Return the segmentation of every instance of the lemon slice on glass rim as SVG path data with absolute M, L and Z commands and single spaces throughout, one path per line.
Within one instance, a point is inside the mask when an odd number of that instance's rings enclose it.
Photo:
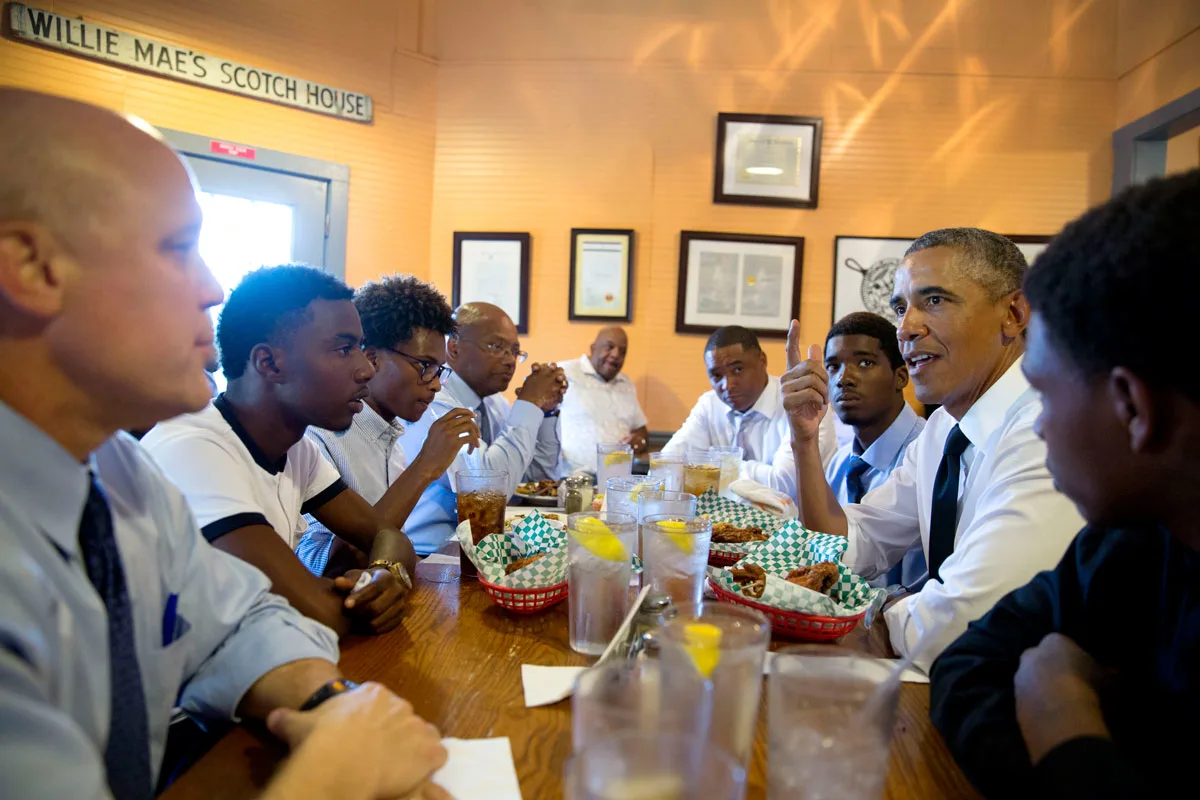
M 695 537 L 688 532 L 688 524 L 682 520 L 663 520 L 656 523 L 663 536 L 685 553 L 693 553 L 695 545 Z
M 705 679 L 709 679 L 719 662 L 722 631 L 716 626 L 709 623 L 694 622 L 685 625 L 683 630 L 684 636 L 684 648 L 690 657 L 697 670 Z
M 623 451 L 616 451 L 606 455 L 604 461 L 604 466 L 612 466 L 631 461 L 632 457 L 630 454 Z
M 626 547 L 604 522 L 593 517 L 586 517 L 577 521 L 575 527 L 569 531 L 584 548 L 597 557 L 605 560 L 617 562 L 631 559 Z

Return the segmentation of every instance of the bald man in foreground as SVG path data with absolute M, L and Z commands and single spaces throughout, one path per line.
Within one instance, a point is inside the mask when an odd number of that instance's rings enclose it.
M 507 390 L 518 365 L 528 357 L 521 350 L 516 326 L 503 310 L 489 303 L 468 303 L 455 310 L 456 331 L 447 338 L 448 363 L 453 371 L 419 422 L 409 425 L 398 441 L 410 461 L 419 454 L 433 422 L 445 414 L 461 409 L 474 412 L 482 445 L 472 453 L 464 448 L 447 471 L 427 488 L 406 521 L 405 531 L 419 555 L 431 554 L 448 540 L 457 524 L 456 472 L 467 469 L 506 470 L 509 497 L 522 481 L 558 479 L 560 452 L 559 406 L 568 387 L 562 369 L 553 364 L 532 364 L 531 372 L 517 391 L 518 400 L 511 404 L 500 394 Z
M 222 291 L 196 251 L 201 219 L 188 172 L 150 129 L 98 108 L 30 92 L 0 89 L 0 294 L 0 785 L 5 798 L 151 798 L 160 770 L 173 705 L 209 718 L 262 718 L 294 751 L 263 796 L 269 798 L 446 797 L 427 780 L 446 758 L 437 733 L 385 687 L 342 680 L 334 632 L 290 609 L 257 569 L 206 544 L 183 498 L 124 429 L 146 429 L 164 419 L 203 408 L 210 397 L 203 371 L 214 341 L 207 310 L 222 300 Z
M 628 337 L 620 326 L 610 326 L 599 331 L 587 354 L 563 363 L 563 369 L 571 387 L 561 406 L 563 463 L 566 471 L 595 473 L 597 468 L 597 444 L 629 443 L 638 455 L 646 453 L 648 439 L 647 420 L 638 400 L 634 382 L 621 372 L 628 350 Z

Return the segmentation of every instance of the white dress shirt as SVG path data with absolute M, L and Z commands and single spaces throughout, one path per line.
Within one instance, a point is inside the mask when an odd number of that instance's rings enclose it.
M 769 376 L 767 385 L 752 408 L 742 414 L 733 410 L 712 390 L 703 393 L 683 424 L 663 448 L 663 452 L 685 453 L 690 449 L 703 449 L 715 446 L 741 446 L 744 451 L 744 460 L 739 471 L 739 478 L 754 480 L 796 498 L 795 466 L 791 445 L 791 428 L 783 405 L 779 377 Z M 819 445 L 823 463 L 828 464 L 837 451 L 837 436 L 831 412 L 827 412 L 821 423 Z
M 915 661 L 926 672 L 938 654 L 1010 591 L 1028 582 L 1037 572 L 1054 568 L 1084 522 L 1072 502 L 1056 490 L 1045 464 L 1046 447 L 1034 432 L 1034 423 L 1041 410 L 1041 399 L 1021 374 L 1019 359 L 968 411 L 957 424 L 971 443 L 962 457 L 958 521 L 953 552 L 940 567 L 940 580 L 929 580 L 919 592 L 902 598 L 885 612 L 892 646 L 905 656 L 930 632 L 927 644 Z M 918 541 L 928 557 L 932 492 L 946 440 L 956 422 L 944 408 L 938 408 L 888 480 L 865 495 L 861 504 L 845 506 L 849 527 L 849 544 L 842 562 L 868 579 L 884 571 Z
M 847 479 L 851 457 L 857 455 L 869 465 L 860 478 L 865 493 L 881 485 L 902 462 L 907 448 L 922 432 L 927 423 L 906 402 L 900 413 L 888 428 L 865 450 L 861 449 L 856 438 L 841 446 L 826 467 L 826 477 L 839 503 L 844 506 L 848 502 Z
M 156 776 L 162 762 L 173 706 L 211 718 L 232 719 L 245 693 L 260 677 L 285 663 L 310 658 L 338 661 L 337 637 L 332 630 L 299 614 L 270 590 L 270 581 L 256 568 L 211 546 L 203 539 L 187 503 L 133 438 L 121 432 L 103 443 L 83 464 L 28 420 L 0 402 L 0 795 L 9 798 L 109 798 L 104 759 L 113 700 L 109 679 L 108 619 L 104 603 L 88 578 L 79 547 L 79 528 L 90 485 L 89 466 L 105 493 L 129 593 L 137 657 L 146 703 L 151 770 Z
M 433 422 L 455 408 L 463 408 L 487 415 L 493 441 L 470 454 L 465 445 L 448 470 L 425 490 L 409 517 L 404 528 L 418 554 L 426 555 L 435 551 L 451 536 L 457 524 L 456 497 L 453 478 L 457 471 L 469 469 L 502 469 L 508 472 L 510 497 L 518 484 L 526 480 L 558 479 L 560 453 L 559 416 L 546 417 L 538 406 L 520 399 L 511 404 L 499 393 L 482 399 L 459 377 L 453 373 L 448 376 L 436 398 L 419 421 L 408 425 L 399 440 L 409 463 L 419 454 Z
M 597 464 L 596 445 L 618 442 L 633 430 L 647 425 L 647 419 L 638 401 L 635 384 L 627 375 L 620 373 L 610 381 L 606 381 L 597 373 L 588 356 L 560 363 L 570 386 L 561 405 L 563 459 L 567 471 L 596 473 Z

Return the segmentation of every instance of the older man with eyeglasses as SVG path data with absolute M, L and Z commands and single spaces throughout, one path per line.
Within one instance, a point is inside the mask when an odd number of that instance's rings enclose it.
M 411 276 L 394 275 L 362 286 L 353 299 L 362 322 L 364 353 L 376 371 L 368 382 L 363 410 L 356 414 L 350 427 L 342 432 L 310 427 L 306 434 L 336 468 L 347 485 L 370 502 L 385 519 L 402 528 L 423 492 L 448 469 L 465 443 L 472 451 L 479 443 L 479 430 L 474 413 L 466 408 L 452 408 L 431 424 L 419 451 L 410 462 L 397 442 L 407 423 L 416 423 L 435 400 L 448 373 L 446 337 L 455 331 L 455 321 L 448 302 L 434 287 Z M 308 515 L 309 527 L 297 546 L 297 554 L 313 573 L 334 575 L 361 565 L 366 556 Z
M 446 417 L 468 410 L 472 412 L 479 431 L 479 449 L 460 449 L 454 461 L 426 488 L 404 527 L 419 555 L 437 550 L 452 534 L 457 523 L 454 473 L 466 469 L 496 469 L 508 472 L 510 496 L 522 480 L 558 480 L 561 439 L 558 410 L 568 386 L 562 369 L 554 364 L 533 364 L 529 375 L 517 392 L 518 400 L 512 405 L 502 396 L 527 354 L 521 351 L 515 325 L 503 310 L 488 303 L 467 303 L 454 311 L 455 329 L 445 342 L 451 373 L 421 419 L 409 427 L 399 441 L 406 454 L 416 460 L 437 427 Z

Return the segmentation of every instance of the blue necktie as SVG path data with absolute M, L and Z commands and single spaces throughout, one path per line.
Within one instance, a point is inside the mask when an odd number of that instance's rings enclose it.
M 136 650 L 133 616 L 120 554 L 115 540 L 110 510 L 103 492 L 93 475 L 79 530 L 79 542 L 87 574 L 107 610 L 110 671 L 111 718 L 105 760 L 109 788 L 117 800 L 147 800 L 152 797 L 148 723 L 145 698 Z
M 485 404 L 482 401 L 476 412 L 478 425 L 482 442 L 486 445 L 491 445 L 492 441 L 492 433 L 490 421 Z
M 955 542 L 958 510 L 958 498 L 961 468 L 961 457 L 971 442 L 956 424 L 951 430 L 944 447 L 944 454 L 935 478 L 932 497 L 929 542 L 929 579 L 940 580 L 940 567 L 953 551 Z
M 859 503 L 866 492 L 862 480 L 864 474 L 871 466 L 857 455 L 851 455 L 849 462 L 849 467 L 846 476 L 847 502 L 852 503 Z

